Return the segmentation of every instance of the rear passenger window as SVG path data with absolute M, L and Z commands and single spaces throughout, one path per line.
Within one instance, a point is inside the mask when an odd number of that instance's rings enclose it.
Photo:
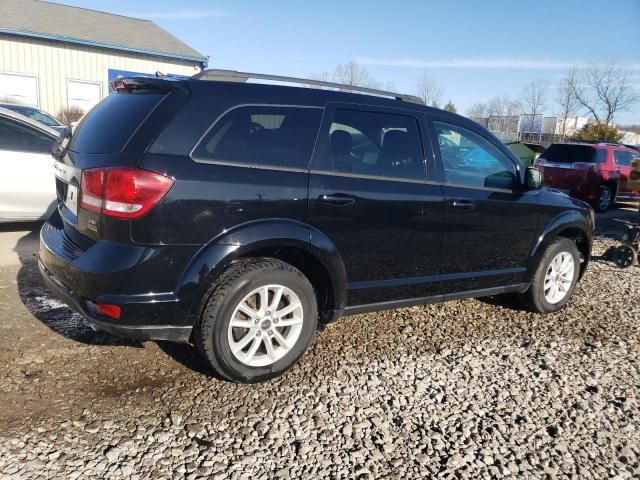
M 329 138 L 332 169 L 337 172 L 365 175 L 424 180 L 425 174 L 422 147 L 418 124 L 415 118 L 401 115 L 338 109 L 334 114 L 329 131 Z
M 269 166 L 302 169 L 307 169 L 309 161 L 315 142 L 322 114 L 322 109 L 299 107 L 245 106 L 234 109 L 221 118 L 206 135 L 194 151 L 193 158 L 259 166 Z

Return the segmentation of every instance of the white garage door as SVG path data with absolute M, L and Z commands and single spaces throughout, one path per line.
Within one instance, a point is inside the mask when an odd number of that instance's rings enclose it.
M 86 112 L 88 111 L 101 100 L 101 84 L 96 82 L 91 82 L 72 80 L 67 80 L 67 89 L 68 107 L 78 107 Z
M 0 73 L 0 101 L 5 100 L 26 105 L 39 106 L 37 76 L 8 73 Z

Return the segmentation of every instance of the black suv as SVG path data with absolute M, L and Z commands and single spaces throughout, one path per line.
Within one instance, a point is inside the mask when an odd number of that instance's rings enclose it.
M 535 312 L 553 312 L 565 306 L 589 261 L 594 220 L 589 205 L 541 186 L 540 172 L 523 166 L 508 148 L 478 124 L 457 115 L 422 105 L 414 97 L 311 81 L 255 75 L 259 79 L 318 84 L 329 89 L 245 82 L 252 75 L 223 71 L 206 71 L 191 78 L 124 78 L 111 83 L 115 91 L 88 113 L 73 132 L 67 130 L 54 147 L 58 208 L 42 228 L 39 266 L 46 285 L 97 329 L 132 338 L 193 342 L 211 367 L 233 381 L 254 382 L 277 376 L 292 366 L 308 347 L 319 322 L 326 323 L 346 315 L 456 299 L 518 293 Z

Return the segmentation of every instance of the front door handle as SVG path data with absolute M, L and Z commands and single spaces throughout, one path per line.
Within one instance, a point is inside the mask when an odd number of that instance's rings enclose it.
M 452 200 L 449 205 L 453 208 L 463 210 L 474 210 L 476 206 L 475 203 L 472 202 L 468 200 Z
M 337 193 L 329 195 L 325 194 L 319 196 L 318 199 L 319 202 L 333 205 L 342 206 L 350 205 L 355 203 L 355 197 L 345 194 Z

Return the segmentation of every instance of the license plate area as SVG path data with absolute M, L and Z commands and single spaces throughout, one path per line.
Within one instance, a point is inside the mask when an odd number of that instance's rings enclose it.
M 61 211 L 67 219 L 75 223 L 78 214 L 79 184 L 81 177 L 81 170 L 69 165 L 66 165 L 60 162 L 54 162 L 54 168 L 56 179 L 56 187 L 58 200 L 65 208 Z
M 74 185 L 68 184 L 66 189 L 66 193 L 64 199 L 64 204 L 68 210 L 69 210 L 77 217 L 78 211 L 78 196 L 79 192 L 78 187 Z

